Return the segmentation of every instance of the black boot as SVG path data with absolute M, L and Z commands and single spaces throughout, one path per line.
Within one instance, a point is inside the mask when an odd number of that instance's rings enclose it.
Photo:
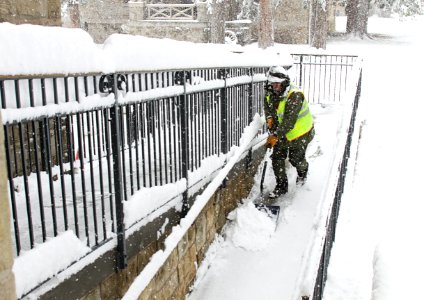
M 275 188 L 271 193 L 270 191 L 269 198 L 273 199 L 285 194 L 288 192 L 288 183 L 287 179 L 283 180 L 281 180 L 277 179 L 277 184 Z
M 308 168 L 302 171 L 298 171 L 298 175 L 296 180 L 296 184 L 299 186 L 303 186 L 305 183 L 307 178 Z

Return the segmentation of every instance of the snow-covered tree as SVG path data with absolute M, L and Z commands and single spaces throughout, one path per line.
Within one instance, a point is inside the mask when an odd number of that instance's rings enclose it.
M 237 19 L 241 20 L 242 19 L 252 20 L 252 21 L 256 19 L 258 15 L 258 5 L 257 1 L 253 0 L 238 0 L 243 2 L 241 4 L 241 9 L 239 15 L 238 13 Z
M 397 14 L 402 17 L 407 17 L 416 15 L 424 13 L 422 3 L 420 0 L 395 0 L 392 6 L 392 12 Z
M 423 13 L 423 2 L 419 0 L 372 0 L 371 5 L 377 10 L 386 16 L 390 16 L 390 14 L 396 14 L 402 17 L 407 17 L 417 15 Z

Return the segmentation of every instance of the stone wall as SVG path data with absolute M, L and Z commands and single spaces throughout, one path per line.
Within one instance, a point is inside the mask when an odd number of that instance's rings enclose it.
M 122 33 L 122 25 L 128 21 L 129 16 L 128 5 L 121 0 L 88 0 L 79 5 L 80 26 L 91 35 L 96 43 L 103 43 L 108 36 L 114 33 Z
M 209 32 L 205 23 L 193 22 L 189 24 L 185 23 L 168 21 L 166 22 L 162 22 L 145 20 L 145 21 L 136 24 L 132 23 L 133 24 L 127 23 L 124 27 L 124 32 L 129 34 L 140 35 L 148 37 L 159 38 L 167 38 L 181 41 L 198 42 L 207 43 L 209 39 Z
M 265 149 L 261 148 L 253 152 L 251 159 L 248 155 L 236 165 L 228 176 L 228 181 L 212 196 L 195 221 L 161 268 L 138 299 L 184 299 L 195 279 L 197 268 L 204 259 L 206 251 L 226 222 L 228 213 L 235 209 L 242 199 L 248 196 L 254 181 L 254 176 L 265 153 Z M 115 270 L 116 262 L 116 254 L 114 250 L 106 253 L 85 268 L 39 298 L 40 299 L 63 299 L 64 294 L 70 299 L 92 300 L 97 299 L 107 300 L 112 299 L 121 299 L 137 276 L 144 268 L 153 254 L 164 247 L 164 242 L 167 236 L 171 233 L 172 227 L 179 223 L 180 219 L 179 212 L 171 209 L 160 217 L 145 225 L 138 231 L 127 238 L 127 247 L 128 267 L 123 270 Z M 157 233 L 162 227 L 165 219 L 169 219 L 164 233 L 157 239 Z
M 24 0 L 2 0 L 0 3 L 0 22 L 9 22 L 15 24 L 21 24 L 26 23 L 40 25 L 44 25 L 61 26 L 61 4 L 60 0 L 30 0 L 32 1 Z
M 163 266 L 139 297 L 140 300 L 159 299 L 184 299 L 194 281 L 197 269 L 202 262 L 208 249 L 215 237 L 216 233 L 220 232 L 226 222 L 226 217 L 230 212 L 236 208 L 240 200 L 247 197 L 253 185 L 253 179 L 260 161 L 259 157 L 255 164 L 246 169 L 244 168 L 243 163 L 238 165 L 238 170 L 233 170 L 232 174 L 226 186 L 215 193 L 201 212 L 195 222 L 188 231 L 184 237 L 179 243 Z
M 0 299 L 5 300 L 12 300 L 16 299 L 14 276 L 12 270 L 13 264 L 13 260 L 11 234 L 10 213 L 7 184 L 6 158 L 5 156 L 4 147 L 0 147 L 0 242 Z M 0 127 L 0 140 L 4 140 L 3 126 Z M 2 123 L 0 114 L 0 124 Z

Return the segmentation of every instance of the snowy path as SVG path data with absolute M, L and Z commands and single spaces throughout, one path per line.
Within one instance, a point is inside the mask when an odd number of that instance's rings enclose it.
M 423 85 L 424 17 L 403 22 L 393 19 L 369 18 L 369 32 L 379 34 L 374 40 L 343 39 L 330 42 L 327 48 L 330 53 L 360 54 L 364 59 L 362 90 L 357 122 L 362 123 L 361 135 L 356 164 L 351 163 L 344 193 L 324 297 L 325 300 L 381 300 L 422 299 L 424 238 L 422 233 L 424 226 L 424 205 L 422 191 L 424 161 L 422 136 L 424 103 L 421 90 Z M 299 263 L 308 231 L 312 231 L 310 222 L 324 183 L 335 136 L 326 132 L 334 127 L 326 126 L 324 135 L 320 128 L 311 148 L 313 153 L 320 144 L 323 155 L 311 160 L 311 173 L 307 185 L 294 193 L 293 188 L 281 202 L 283 208 L 276 232 L 260 250 L 253 251 L 258 240 L 252 239 L 250 247 L 236 247 L 232 241 L 233 235 L 224 236 L 211 246 L 206 262 L 200 266 L 193 292 L 188 296 L 188 300 L 245 299 L 249 300 L 264 299 L 291 299 L 293 286 L 299 271 Z M 290 52 L 307 51 L 306 47 L 291 45 Z M 272 174 L 268 173 L 266 181 L 270 189 L 274 184 Z M 258 223 L 248 228 L 251 235 L 258 228 Z M 252 191 L 252 195 L 258 195 L 258 183 Z M 318 122 L 325 119 L 318 113 Z M 295 175 L 291 174 L 291 184 Z
M 423 215 L 424 209 L 422 190 L 424 161 L 422 136 L 424 103 L 422 95 L 424 61 L 423 57 L 424 49 L 424 18 L 422 17 L 406 22 L 398 22 L 392 19 L 380 19 L 385 23 L 377 28 L 373 27 L 373 19 L 370 26 L 389 36 L 382 39 L 363 41 L 351 48 L 363 54 L 365 63 L 364 68 L 363 85 L 359 116 L 364 122 L 355 173 L 350 174 L 351 186 L 345 190 L 345 197 L 343 198 L 336 237 L 329 269 L 329 277 L 325 293 L 324 300 L 350 300 L 371 299 L 375 300 L 404 299 L 423 299 L 422 288 L 424 262 L 422 258 L 424 251 L 423 233 L 424 221 Z M 338 48 L 352 41 L 329 46 Z
M 254 209 L 252 205 L 248 205 L 259 193 L 260 167 L 255 179 L 256 183 L 245 203 L 236 210 L 237 216 L 234 221 L 227 223 L 224 236 L 217 239 L 208 252 L 206 260 L 200 267 L 194 289 L 188 298 L 192 300 L 223 299 L 268 299 L 290 299 L 300 272 L 303 254 L 313 231 L 312 226 L 317 207 L 331 164 L 331 160 L 334 155 L 334 145 L 336 140 L 340 108 L 336 105 L 324 107 L 315 106 L 311 108 L 315 116 L 317 133 L 307 152 L 310 163 L 310 175 L 306 185 L 297 189 L 295 185 L 296 173 L 291 166 L 289 172 L 289 193 L 278 200 L 282 208 L 275 232 L 263 230 L 263 224 L 255 218 L 255 214 L 261 214 Z M 265 192 L 271 191 L 275 184 L 272 168 L 269 168 L 265 180 Z M 266 234 L 270 234 L 266 239 Z

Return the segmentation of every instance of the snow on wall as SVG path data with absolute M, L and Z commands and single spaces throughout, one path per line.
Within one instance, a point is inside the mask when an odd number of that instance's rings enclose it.
M 2 43 L 0 49 L 0 56 L 4 58 L 0 64 L 0 75 L 75 74 L 79 73 L 98 72 L 109 73 L 119 71 L 130 71 L 191 68 L 203 68 L 225 66 L 264 66 L 277 64 L 286 65 L 292 65 L 291 55 L 282 50 L 265 50 L 253 48 L 244 48 L 238 45 L 208 44 L 196 43 L 121 34 L 114 34 L 107 38 L 104 44 L 95 44 L 89 34 L 81 29 L 42 26 L 34 25 L 15 25 L 8 23 L 0 23 L 0 39 Z
M 13 271 L 15 275 L 16 289 L 17 297 L 20 297 L 42 282 L 55 275 L 60 271 L 66 268 L 72 263 L 91 251 L 72 231 L 67 231 L 51 239 L 42 244 L 37 245 L 34 249 L 23 253 L 14 260 Z

